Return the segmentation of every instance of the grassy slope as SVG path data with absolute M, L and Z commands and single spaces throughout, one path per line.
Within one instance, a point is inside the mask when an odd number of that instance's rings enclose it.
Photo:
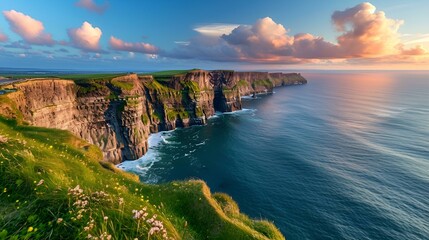
M 184 75 L 191 71 L 196 70 L 198 69 L 192 69 L 190 70 L 171 70 L 154 72 L 147 74 L 143 74 L 146 75 L 152 75 L 154 79 L 155 79 L 160 82 L 166 82 L 170 81 L 173 76 L 182 75 Z
M 15 120 L 10 120 L 0 117 L 0 239 L 85 239 L 88 234 L 99 236 L 104 232 L 116 239 L 147 239 L 150 225 L 144 221 L 133 220 L 132 210 L 147 208 L 148 218 L 157 213 L 157 219 L 162 221 L 170 238 L 179 239 L 285 239 L 271 223 L 264 221 L 255 221 L 238 212 L 238 208 L 231 198 L 223 194 L 211 194 L 207 186 L 203 181 L 195 180 L 157 185 L 140 184 L 136 176 L 120 171 L 108 163 L 100 162 L 101 154 L 99 149 L 73 136 L 66 131 L 18 125 Z M 68 195 L 68 190 L 79 185 L 85 196 L 75 197 Z M 82 209 L 73 204 L 80 200 L 88 200 L 89 204 Z M 161 233 L 150 237 L 150 239 L 162 239 Z M 91 225 L 91 219 L 93 226 L 88 232 L 83 229 Z M 6 105 L 7 101 L 1 101 L 0 104 Z M 124 204 L 119 203 L 123 197 Z M 108 195 L 103 196 L 100 191 Z

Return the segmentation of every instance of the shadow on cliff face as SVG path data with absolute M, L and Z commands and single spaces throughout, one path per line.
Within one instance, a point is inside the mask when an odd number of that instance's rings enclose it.
M 225 72 L 219 71 L 214 71 L 210 73 L 209 72 L 210 82 L 213 86 L 214 92 L 214 97 L 213 102 L 214 110 L 218 112 L 224 112 L 228 111 L 227 101 L 223 92 L 223 85 L 226 85 L 228 82 Z
M 125 99 L 120 98 L 122 91 L 120 88 L 116 87 L 109 83 L 105 85 L 110 89 L 109 100 L 110 98 L 109 104 L 107 109 L 104 113 L 105 120 L 108 126 L 112 132 L 115 136 L 116 142 L 116 151 L 113 155 L 121 155 L 113 157 L 116 159 L 119 157 L 121 159 L 133 159 L 137 157 L 131 150 L 128 146 L 132 143 L 129 138 L 129 129 L 125 127 L 122 122 L 123 118 L 122 114 L 125 109 L 126 102 Z

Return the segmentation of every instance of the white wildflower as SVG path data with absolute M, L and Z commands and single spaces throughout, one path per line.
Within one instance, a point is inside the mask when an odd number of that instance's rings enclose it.
M 37 184 L 36 186 L 39 186 L 43 184 L 44 182 L 44 180 L 42 178 Z

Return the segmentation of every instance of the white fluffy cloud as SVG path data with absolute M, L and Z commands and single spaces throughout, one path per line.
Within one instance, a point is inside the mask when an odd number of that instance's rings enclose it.
M 97 27 L 94 27 L 89 23 L 85 21 L 80 28 L 69 29 L 68 32 L 72 45 L 83 50 L 88 51 L 96 52 L 100 51 L 100 48 L 99 43 L 102 33 L 101 29 Z
M 39 45 L 54 45 L 55 41 L 52 38 L 51 34 L 44 32 L 44 26 L 42 22 L 34 19 L 31 17 L 20 12 L 13 10 L 8 11 L 3 11 L 3 14 L 9 23 L 11 30 L 21 36 L 27 43 Z
M 136 52 L 148 54 L 157 54 L 158 52 L 158 48 L 153 45 L 147 43 L 141 42 L 134 43 L 124 42 L 123 40 L 116 38 L 112 35 L 109 42 L 110 47 L 114 50 L 130 52 Z

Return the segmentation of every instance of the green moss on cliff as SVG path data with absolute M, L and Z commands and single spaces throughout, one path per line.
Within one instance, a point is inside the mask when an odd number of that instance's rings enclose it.
M 113 239 L 147 239 L 150 224 L 132 217 L 136 215 L 131 211 L 144 209 L 148 214 L 147 218 L 157 215 L 156 219 L 161 220 L 170 238 L 182 239 L 285 239 L 270 222 L 251 220 L 240 213 L 236 204 L 227 196 L 220 194 L 211 195 L 209 188 L 203 181 L 174 182 L 160 185 L 148 185 L 140 183 L 137 177 L 119 170 L 109 163 L 99 162 L 102 158 L 100 150 L 65 131 L 17 125 L 16 121 L 0 118 L 0 226 L 2 236 L 7 239 L 86 239 L 88 235 L 100 237 L 102 234 L 111 235 Z M 161 234 L 155 234 L 149 239 L 161 239 Z
M 146 114 L 142 114 L 141 116 L 141 120 L 144 125 L 147 125 L 149 122 L 149 118 Z
M 242 79 L 238 81 L 236 85 L 238 87 L 244 87 L 249 85 L 249 83 L 245 80 Z
M 273 84 L 269 79 L 266 79 L 262 80 L 256 80 L 252 83 L 252 87 L 255 88 L 259 86 L 262 86 L 268 89 L 271 88 L 273 88 Z
M 108 91 L 108 89 L 104 84 L 102 81 L 92 80 L 88 81 L 75 81 L 75 82 L 78 87 L 78 94 L 79 96 L 83 96 L 100 91 Z
M 185 119 L 189 118 L 189 115 L 187 111 L 183 108 L 179 108 L 175 109 L 167 108 L 166 111 L 167 120 L 172 121 L 176 120 L 179 116 L 180 119 Z
M 163 84 L 162 84 L 156 80 L 152 80 L 154 81 L 148 81 L 144 83 L 145 86 L 151 90 L 156 92 L 161 95 L 174 95 L 172 96 L 179 94 L 180 92 L 167 86 Z
M 133 89 L 134 85 L 132 82 L 126 82 L 122 81 L 115 79 L 117 80 L 111 80 L 110 83 L 114 86 L 123 90 L 125 90 L 129 91 Z
M 196 105 L 195 112 L 196 116 L 199 117 L 203 117 L 204 115 L 204 114 L 201 108 L 197 106 Z

